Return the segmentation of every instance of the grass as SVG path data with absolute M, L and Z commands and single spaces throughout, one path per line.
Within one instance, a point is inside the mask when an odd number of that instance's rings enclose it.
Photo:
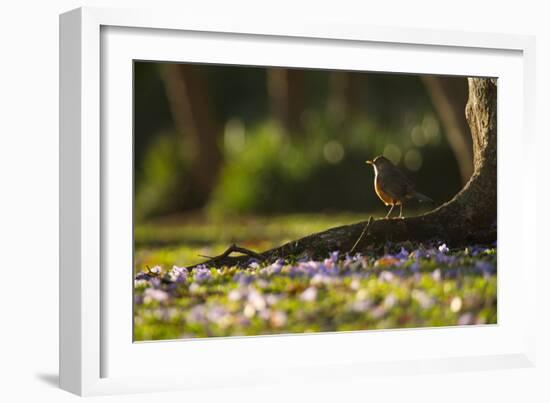
M 473 245 L 468 248 L 452 249 L 441 243 L 431 245 L 388 245 L 384 254 L 347 256 L 335 253 L 321 261 L 280 261 L 263 264 L 250 260 L 248 267 L 199 268 L 189 273 L 184 267 L 201 261 L 199 255 L 216 255 L 233 242 L 255 250 L 263 250 L 310 233 L 361 220 L 366 217 L 348 214 L 344 215 L 299 215 L 265 218 L 246 218 L 225 221 L 222 225 L 198 219 L 138 226 L 135 232 L 135 303 L 134 336 L 136 341 L 185 338 L 398 328 L 497 323 L 497 300 L 496 246 Z

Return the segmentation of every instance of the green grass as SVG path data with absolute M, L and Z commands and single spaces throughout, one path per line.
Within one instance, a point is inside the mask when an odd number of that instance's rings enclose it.
M 248 267 L 201 268 L 190 273 L 178 268 L 200 262 L 198 255 L 214 255 L 220 253 L 232 242 L 257 250 L 263 250 L 310 233 L 361 220 L 366 217 L 349 214 L 345 215 L 299 215 L 265 218 L 251 218 L 212 223 L 200 219 L 144 225 L 136 227 L 135 274 L 135 313 L 134 340 L 155 340 L 200 337 L 228 336 L 377 329 L 497 323 L 497 302 L 496 247 L 475 245 L 469 248 L 449 249 L 435 245 L 407 245 L 408 250 L 402 250 L 400 245 L 392 245 L 385 254 L 353 257 L 337 256 L 318 262 L 281 262 L 269 265 L 261 265 L 252 262 Z
M 193 217 L 185 219 L 177 218 L 154 223 L 138 225 L 135 230 L 135 265 L 136 271 L 158 265 L 170 268 L 172 265 L 187 266 L 205 261 L 200 256 L 214 256 L 224 251 L 232 243 L 257 251 L 265 250 L 295 239 L 336 226 L 348 224 L 367 219 L 364 215 L 350 213 L 346 214 L 303 214 L 285 215 L 273 217 L 240 217 L 236 219 L 228 219 L 212 221 L 201 217 Z

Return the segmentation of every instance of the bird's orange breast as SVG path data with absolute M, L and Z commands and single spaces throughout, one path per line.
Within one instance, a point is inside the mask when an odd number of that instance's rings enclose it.
M 386 205 L 390 205 L 398 203 L 397 202 L 397 200 L 395 200 L 389 195 L 383 191 L 382 187 L 377 175 L 374 182 L 375 191 L 378 196 Z

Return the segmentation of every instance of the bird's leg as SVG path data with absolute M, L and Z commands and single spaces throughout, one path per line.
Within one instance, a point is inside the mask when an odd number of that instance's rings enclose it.
M 402 215 L 403 211 L 403 205 L 404 204 L 400 203 L 400 209 L 399 218 L 403 218 L 403 213 Z
M 390 209 L 385 217 L 386 218 L 388 218 L 390 215 L 395 205 L 393 204 L 391 204 L 391 208 Z

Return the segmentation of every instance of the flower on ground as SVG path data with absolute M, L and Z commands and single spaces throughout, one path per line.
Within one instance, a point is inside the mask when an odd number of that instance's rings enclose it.
M 187 278 L 189 273 L 187 269 L 184 267 L 179 267 L 175 265 L 174 265 L 170 271 L 168 273 L 168 277 L 170 281 L 177 282 L 184 282 Z
M 169 299 L 169 294 L 166 292 L 159 289 L 149 288 L 145 290 L 143 302 L 148 303 L 154 301 L 163 302 Z
M 161 273 L 161 267 L 157 265 L 158 266 L 151 267 L 153 268 L 148 269 L 150 274 L 155 275 L 157 275 Z
M 270 322 L 271 326 L 278 328 L 282 327 L 286 324 L 287 320 L 287 316 L 285 312 L 281 311 L 273 311 L 270 316 Z
M 405 248 L 401 247 L 400 252 L 394 255 L 394 257 L 400 260 L 404 260 L 408 259 L 409 255 L 409 253 Z
M 256 288 L 251 288 L 249 291 L 247 300 L 250 305 L 257 311 L 260 311 L 266 308 L 266 303 L 265 299 L 262 294 L 255 289 Z
M 494 273 L 495 269 L 495 267 L 490 262 L 484 261 L 476 261 L 475 264 L 475 269 L 482 273 L 485 276 L 489 276 Z
M 197 267 L 196 266 L 194 273 L 194 280 L 200 283 L 204 282 L 210 279 L 211 277 L 211 272 L 206 266 L 202 265 Z
M 311 286 L 308 288 L 300 294 L 300 299 L 304 301 L 309 302 L 314 301 L 317 297 L 317 290 L 315 287 Z
M 469 312 L 462 314 L 459 318 L 457 324 L 460 325 L 470 325 L 475 323 L 475 318 L 473 314 Z
M 260 274 L 269 276 L 271 275 L 280 273 L 284 265 L 284 261 L 281 259 L 279 259 L 270 265 L 260 270 Z
M 387 270 L 380 272 L 379 279 L 382 281 L 391 282 L 394 278 L 394 274 L 390 271 L 385 271 Z
M 462 306 L 462 301 L 460 297 L 456 296 L 451 300 L 450 307 L 451 311 L 455 313 L 461 310 Z
M 426 292 L 419 290 L 416 289 L 412 291 L 412 297 L 423 309 L 427 309 L 433 306 L 434 302 L 433 298 L 429 296 Z

